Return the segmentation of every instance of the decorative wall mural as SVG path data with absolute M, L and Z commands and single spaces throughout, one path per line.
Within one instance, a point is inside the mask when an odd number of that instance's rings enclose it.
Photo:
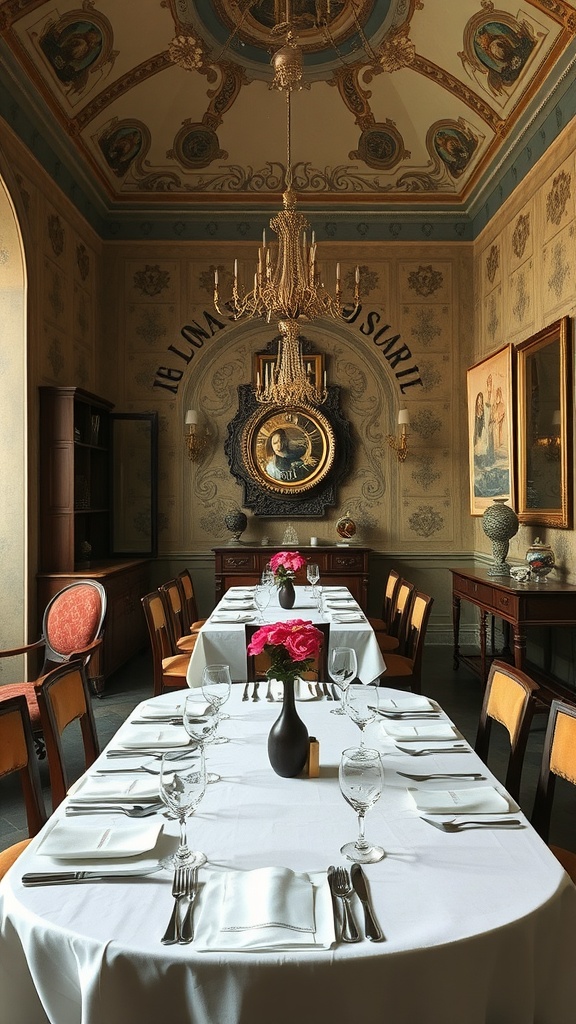
M 519 20 L 500 10 L 495 10 L 493 4 L 485 0 L 482 4 L 484 10 L 469 21 L 464 34 L 464 52 L 459 55 L 466 70 L 472 74 L 476 71 L 485 76 L 491 93 L 497 96 L 515 85 L 536 46 L 535 30 L 526 20 Z
M 360 137 L 357 150 L 349 153 L 350 159 L 363 161 L 367 166 L 382 170 L 388 170 L 398 164 L 401 160 L 410 158 L 411 154 L 406 150 L 401 136 L 391 121 L 387 120 L 385 124 L 375 124 L 364 131 Z
M 530 236 L 530 214 L 525 214 L 518 217 L 512 236 L 512 246 L 514 254 L 520 260 L 524 254 L 528 240 Z
M 213 129 L 201 123 L 194 123 L 188 119 L 176 137 L 174 143 L 174 150 L 167 153 L 168 158 L 174 157 L 185 167 L 196 169 L 206 167 L 216 159 L 228 159 L 228 153 L 220 148 L 218 138 Z
M 150 137 L 147 128 L 139 122 L 127 120 L 118 122 L 114 121 L 98 138 L 99 147 L 108 165 L 117 177 L 124 177 L 130 169 L 134 161 L 145 154 L 149 147 Z
M 441 160 L 453 178 L 459 178 L 467 168 L 478 144 L 478 138 L 455 122 L 445 121 L 436 124 L 430 129 L 431 141 L 434 151 Z
M 118 53 L 112 51 L 113 29 L 107 18 L 94 11 L 91 4 L 84 10 L 74 10 L 55 21 L 50 17 L 37 39 L 37 43 L 53 73 L 61 84 L 71 95 L 83 93 L 88 83 L 89 76 L 102 69 L 105 64 L 112 66 Z M 90 16 L 86 17 L 87 10 Z

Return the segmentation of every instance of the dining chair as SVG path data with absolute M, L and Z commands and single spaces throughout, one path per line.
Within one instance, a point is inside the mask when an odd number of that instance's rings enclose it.
M 172 653 L 175 655 L 179 653 L 191 653 L 196 643 L 199 629 L 191 630 L 186 620 L 182 595 L 182 591 L 177 580 L 173 579 L 162 585 L 158 588 L 160 593 L 164 598 L 172 646 Z
M 412 599 L 404 647 L 404 654 L 386 652 L 384 658 L 387 669 L 380 679 L 380 684 L 387 686 L 392 685 L 396 682 L 407 684 L 412 691 L 417 693 L 421 693 L 421 681 L 423 654 L 426 632 L 430 614 L 434 599 L 416 590 Z
M 173 648 L 166 609 L 165 600 L 158 590 L 142 596 L 141 601 L 148 629 L 151 645 L 153 664 L 153 678 L 154 696 L 158 696 L 168 690 L 181 689 L 187 687 L 186 674 L 190 658 L 190 653 L 183 653 L 173 654 Z
M 536 706 L 535 692 L 540 688 L 529 676 L 514 666 L 498 660 L 492 662 L 487 681 L 480 716 L 475 745 L 475 752 L 487 763 L 492 721 L 500 723 L 507 731 L 510 743 L 510 751 L 505 783 L 506 788 L 514 800 L 519 799 L 522 768 L 532 719 Z
M 5 874 L 47 819 L 37 760 L 34 748 L 34 740 L 27 701 L 24 693 L 10 697 L 0 696 L 0 779 L 12 773 L 19 772 L 25 807 L 29 838 L 16 843 L 0 852 L 0 879 Z
M 328 680 L 328 654 L 330 634 L 330 623 L 314 623 L 315 627 L 323 633 L 324 640 L 317 657 L 308 672 L 303 672 L 301 678 L 306 681 L 324 682 Z M 264 651 L 258 655 L 247 655 L 247 682 L 259 682 L 267 678 L 266 673 L 271 663 L 269 655 Z M 261 626 L 255 624 L 245 624 L 245 641 L 246 649 L 254 635 Z
M 531 820 L 532 825 L 544 841 L 548 844 L 553 806 L 556 778 L 559 777 L 576 786 L 576 707 L 555 699 L 551 704 L 544 742 L 540 772 Z M 576 853 L 550 844 L 550 849 L 576 884 Z
M 177 581 L 181 589 L 184 621 L 190 632 L 197 632 L 207 620 L 206 618 L 199 618 L 192 577 L 188 569 L 178 572 Z
M 36 683 L 54 667 L 80 657 L 88 668 L 91 659 L 98 655 L 101 648 L 107 601 L 105 588 L 98 581 L 90 579 L 79 579 L 60 590 L 49 602 L 44 612 L 41 639 L 14 649 L 0 651 L 0 659 L 44 650 L 44 660 L 37 677 L 32 681 L 7 684 L 2 687 L 2 696 L 8 697 L 23 694 L 26 698 L 38 756 L 44 757 L 44 747 L 39 709 L 35 689 Z
M 70 784 L 62 739 L 65 729 L 75 721 L 79 721 L 84 751 L 85 768 L 89 767 L 96 759 L 99 753 L 99 746 L 90 692 L 90 687 L 83 660 L 76 660 L 56 667 L 35 684 L 46 747 L 53 809 L 59 805 L 65 796 Z
M 402 578 L 396 589 L 396 594 L 391 614 L 390 626 L 387 633 L 376 632 L 375 635 L 382 654 L 392 653 L 405 654 L 409 622 L 413 599 L 417 589 L 414 584 Z
M 381 617 L 372 617 L 368 616 L 368 620 L 374 632 L 380 632 L 386 634 L 390 632 L 396 601 L 397 594 L 401 583 L 401 575 L 394 569 L 390 569 L 386 582 L 381 613 Z

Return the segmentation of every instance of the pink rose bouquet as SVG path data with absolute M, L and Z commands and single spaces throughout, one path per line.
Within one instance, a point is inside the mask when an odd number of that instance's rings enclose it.
M 297 572 L 306 565 L 306 560 L 299 552 L 285 551 L 281 551 L 274 555 L 270 560 L 270 568 L 274 574 L 275 582 L 278 586 L 289 580 L 292 580 Z
M 247 648 L 248 655 L 258 655 L 265 651 L 270 655 L 271 665 L 266 674 L 269 679 L 277 679 L 282 681 L 293 680 L 309 670 L 319 652 L 324 640 L 323 633 L 309 621 L 298 619 L 293 619 L 263 626 L 255 632 Z

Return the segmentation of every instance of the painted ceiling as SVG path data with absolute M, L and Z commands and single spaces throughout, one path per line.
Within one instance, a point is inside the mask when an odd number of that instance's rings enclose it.
M 235 204 L 247 207 L 276 202 L 283 188 L 287 157 L 286 94 L 272 88 L 272 56 L 285 42 L 287 0 L 6 0 L 0 3 L 0 52 L 3 82 L 25 97 L 48 139 L 64 139 L 77 176 L 108 211 L 169 207 L 213 209 Z M 328 209 L 469 211 L 482 189 L 545 107 L 574 76 L 576 7 L 561 0 L 377 0 L 291 0 L 292 30 L 304 54 L 304 88 L 291 96 L 291 158 L 294 186 L 303 204 Z

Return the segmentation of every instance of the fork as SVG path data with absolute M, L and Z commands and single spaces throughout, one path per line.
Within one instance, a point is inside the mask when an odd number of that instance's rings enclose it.
M 188 944 L 194 939 L 194 930 L 192 920 L 192 911 L 197 892 L 198 867 L 186 868 L 185 889 L 186 887 L 185 897 L 188 902 L 181 924 L 179 940 L 180 944 Z
M 270 680 L 269 679 L 268 683 L 266 695 L 266 700 L 270 702 L 274 702 L 275 698 L 272 692 L 272 681 Z
M 360 937 L 352 912 L 350 898 L 353 893 L 353 890 L 347 870 L 341 867 L 336 867 L 332 876 L 332 884 L 334 894 L 341 899 L 343 907 L 343 915 L 342 938 L 344 942 L 354 942 L 359 941 Z
M 180 940 L 179 910 L 181 900 L 186 894 L 186 880 L 185 869 L 181 867 L 176 867 L 174 874 L 172 889 L 172 895 L 174 898 L 174 904 L 169 922 L 165 932 L 161 940 L 162 944 L 174 944 Z
M 108 814 L 119 813 L 123 814 L 129 817 L 140 818 L 150 816 L 158 812 L 165 805 L 158 803 L 143 805 L 121 805 L 111 804 L 107 805 L 101 804 L 69 805 L 66 809 L 66 816 L 78 816 L 104 813 Z
M 453 833 L 470 829 L 495 828 L 519 828 L 523 827 L 521 822 L 517 819 L 496 819 L 481 821 L 477 819 L 457 821 L 445 821 L 447 822 L 436 821 L 428 817 L 422 816 L 422 820 L 445 832 Z
M 334 699 L 333 695 L 330 692 L 330 690 L 327 683 L 325 682 L 321 684 L 325 698 L 330 701 Z
M 255 681 L 252 697 L 253 702 L 256 702 L 260 700 L 259 693 L 258 695 L 259 683 Z
M 419 750 L 412 750 L 397 744 L 397 749 L 412 756 L 421 756 L 430 754 L 459 753 L 468 752 L 470 748 L 463 744 L 444 747 L 423 748 Z
M 423 774 L 414 774 L 397 771 L 397 775 L 416 781 L 425 781 L 439 779 L 464 779 L 473 781 L 486 779 L 486 776 L 479 773 L 445 773 Z

